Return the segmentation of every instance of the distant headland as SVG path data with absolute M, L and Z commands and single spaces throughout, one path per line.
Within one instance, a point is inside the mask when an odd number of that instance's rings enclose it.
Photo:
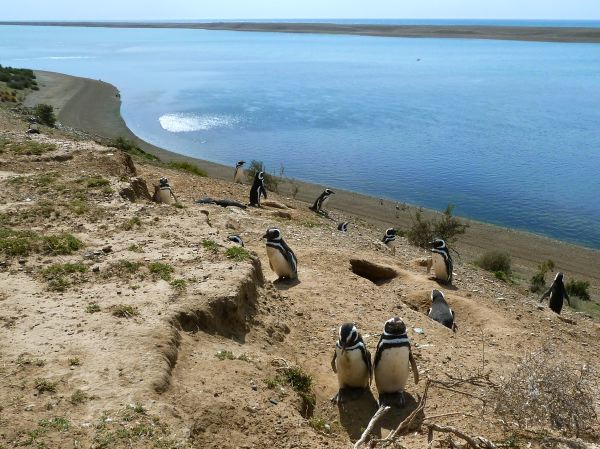
M 549 42 L 580 43 L 600 43 L 600 28 L 580 27 L 490 26 L 474 25 L 389 25 L 279 22 L 275 23 L 249 22 L 214 22 L 204 23 L 182 22 L 120 22 L 62 21 L 0 21 L 0 25 L 41 26 L 121 28 L 163 28 L 217 30 L 256 32 L 266 32 L 328 34 L 415 38 L 449 38 L 503 40 Z

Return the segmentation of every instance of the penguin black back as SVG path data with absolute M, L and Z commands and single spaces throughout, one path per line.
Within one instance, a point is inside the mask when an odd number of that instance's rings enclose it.
M 256 173 L 253 184 L 250 191 L 250 205 L 258 207 L 260 206 L 260 201 L 262 195 L 266 200 L 267 196 L 267 192 L 264 183 L 264 172 L 260 171 Z
M 391 242 L 395 241 L 397 232 L 394 228 L 390 228 L 388 229 L 387 229 L 382 240 L 385 244 L 391 243 Z
M 541 303 L 545 298 L 549 296 L 549 306 L 555 313 L 560 314 L 564 303 L 565 298 L 570 306 L 570 299 L 566 290 L 564 283 L 564 276 L 562 272 L 558 272 L 551 286 L 548 291 L 546 291 L 540 300 Z
M 428 316 L 435 321 L 436 321 L 454 331 L 456 330 L 454 319 L 454 313 L 446 301 L 442 292 L 436 289 L 433 289 L 431 295 L 432 304 L 430 310 L 429 308 Z

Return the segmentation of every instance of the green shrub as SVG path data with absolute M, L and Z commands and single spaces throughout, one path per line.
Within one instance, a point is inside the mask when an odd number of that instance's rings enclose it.
M 0 226 L 0 253 L 4 254 L 10 257 L 21 256 L 26 256 L 33 252 L 37 252 L 52 255 L 67 255 L 81 248 L 83 243 L 70 234 L 65 233 L 56 235 L 43 236 L 32 231 L 22 231 Z
M 91 303 L 87 305 L 85 310 L 86 312 L 91 314 L 96 313 L 101 311 L 101 307 L 96 303 Z
M 84 181 L 87 188 L 98 188 L 105 187 L 110 185 L 110 181 L 98 175 L 94 175 L 89 177 Z
M 176 170 L 183 171 L 197 176 L 204 177 L 208 176 L 206 172 L 195 165 L 191 163 L 182 161 L 169 162 L 168 167 Z
M 119 149 L 129 154 L 141 157 L 149 161 L 154 162 L 158 162 L 161 160 L 159 158 L 143 150 L 137 146 L 132 142 L 122 137 L 118 137 L 118 138 L 112 141 L 109 146 Z
M 246 171 L 247 177 L 249 183 L 253 183 L 255 177 L 257 173 L 261 171 L 264 172 L 264 182 L 266 189 L 276 192 L 278 191 L 278 187 L 279 181 L 274 175 L 269 174 L 265 171 L 265 167 L 262 161 L 252 160 Z
M 497 272 L 502 272 L 506 274 L 511 274 L 511 261 L 510 256 L 506 253 L 499 251 L 488 251 L 474 263 L 485 270 L 496 273 Z
M 218 253 L 219 249 L 219 245 L 215 242 L 213 240 L 207 239 L 203 239 L 201 243 L 204 249 L 205 249 L 214 253 Z
M 250 253 L 242 247 L 237 246 L 233 246 L 228 248 L 225 252 L 226 257 L 237 262 L 245 261 L 250 258 Z
M 150 273 L 157 277 L 166 281 L 169 281 L 174 270 L 174 269 L 171 265 L 159 262 L 153 262 L 148 265 L 148 270 L 149 268 Z
M 555 266 L 554 262 L 549 259 L 538 266 L 538 272 L 531 277 L 530 284 L 530 288 L 529 288 L 532 293 L 537 293 L 543 291 L 546 287 L 545 275 L 549 271 L 554 270 Z
M 175 290 L 179 292 L 182 292 L 186 290 L 187 286 L 187 281 L 184 279 L 175 279 L 170 282 L 170 286 Z
M 55 392 L 56 390 L 57 385 L 55 382 L 51 382 L 46 379 L 41 378 L 37 378 L 34 382 L 34 386 L 37 391 L 41 394 L 45 392 Z
M 34 110 L 34 114 L 38 121 L 43 124 L 50 127 L 54 127 L 56 122 L 56 115 L 55 117 L 53 106 L 45 104 L 38 104 Z
M 430 243 L 436 238 L 440 238 L 444 240 L 449 244 L 455 242 L 458 236 L 464 234 L 469 225 L 462 222 L 453 215 L 454 205 L 448 205 L 442 216 L 442 218 L 438 220 L 434 218 L 428 220 L 424 218 L 421 211 L 417 211 L 412 219 L 412 223 L 409 229 L 404 233 L 411 244 L 424 248 L 429 248 Z
M 572 279 L 567 282 L 565 286 L 567 293 L 571 296 L 575 296 L 579 297 L 582 301 L 590 301 L 591 299 L 588 289 L 589 289 L 590 283 L 586 281 L 583 281 Z
M 65 233 L 55 235 L 47 236 L 43 236 L 44 252 L 51 255 L 67 255 L 83 247 L 83 243 L 71 234 Z
M 120 304 L 112 307 L 112 315 L 117 317 L 126 318 L 130 318 L 139 315 L 137 308 L 129 305 Z
M 87 271 L 87 268 L 83 264 L 79 263 L 66 263 L 64 264 L 54 264 L 42 270 L 42 275 L 47 278 L 55 276 L 70 274 L 75 273 L 83 273 Z

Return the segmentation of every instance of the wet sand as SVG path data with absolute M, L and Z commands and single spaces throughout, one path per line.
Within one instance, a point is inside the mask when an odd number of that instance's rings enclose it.
M 56 73 L 36 71 L 41 90 L 30 94 L 25 104 L 32 105 L 42 102 L 51 104 L 58 109 L 58 121 L 63 124 L 102 138 L 115 138 L 121 136 L 134 141 L 140 148 L 166 161 L 180 160 L 193 162 L 203 169 L 212 177 L 231 180 L 234 168 L 177 154 L 153 145 L 140 139 L 130 131 L 120 114 L 121 101 L 116 88 L 110 84 L 100 81 L 75 77 Z M 473 261 L 484 252 L 490 250 L 499 250 L 507 252 L 511 255 L 516 273 L 525 278 L 529 278 L 539 263 L 553 258 L 558 268 L 568 275 L 592 282 L 592 292 L 600 292 L 600 251 L 585 248 L 529 233 L 468 220 L 470 226 L 466 234 L 460 238 L 456 246 L 464 262 Z M 329 205 L 332 209 L 331 216 L 339 220 L 359 220 L 381 229 L 382 235 L 385 228 L 393 226 L 402 229 L 409 226 L 416 208 L 409 206 L 406 210 L 396 211 L 396 203 L 352 192 L 337 189 L 330 185 L 336 192 Z M 311 203 L 323 190 L 323 186 L 297 181 L 288 181 L 280 183 L 280 193 L 290 195 L 294 184 L 298 187 L 297 199 Z M 425 210 L 424 215 L 428 216 L 437 212 Z
M 225 22 L 200 23 L 186 22 L 110 22 L 20 21 L 0 21 L 0 25 L 57 26 L 84 27 L 123 28 L 161 28 L 219 30 L 255 32 L 264 32 L 355 35 L 389 37 L 420 38 L 448 38 L 504 40 L 577 43 L 600 43 L 600 28 L 572 27 L 535 27 L 513 26 L 417 25 L 379 25 L 351 24 L 313 23 L 281 23 Z

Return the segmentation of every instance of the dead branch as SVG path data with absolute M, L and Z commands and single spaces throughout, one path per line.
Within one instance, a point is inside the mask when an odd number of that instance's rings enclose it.
M 431 443 L 433 441 L 434 431 L 445 433 L 449 433 L 465 441 L 471 448 L 476 449 L 499 449 L 492 442 L 485 438 L 480 436 L 476 436 L 474 437 L 466 434 L 462 431 L 454 427 L 448 426 L 441 426 L 437 424 L 434 423 L 425 425 L 429 428 L 428 437 L 428 443 Z
M 429 378 L 426 383 L 424 391 L 420 401 L 418 405 L 409 416 L 402 421 L 397 428 L 388 435 L 384 440 L 391 440 L 395 439 L 398 434 L 406 429 L 408 429 L 412 423 L 419 413 L 423 412 L 426 404 L 429 387 L 432 381 Z
M 438 415 L 430 416 L 425 417 L 424 420 L 429 420 L 446 417 L 453 416 L 461 415 L 465 417 L 471 417 L 475 418 L 475 416 L 464 412 L 450 412 L 452 413 L 447 413 Z
M 442 389 L 454 392 L 455 393 L 470 397 L 477 399 L 481 401 L 485 404 L 486 403 L 486 399 L 479 396 L 473 394 L 445 386 L 442 382 L 438 381 L 431 381 L 434 385 Z
M 357 449 L 366 442 L 375 425 L 392 407 L 386 406 L 381 406 L 373 416 L 370 421 L 367 427 L 363 433 L 358 441 L 354 444 L 354 449 Z

